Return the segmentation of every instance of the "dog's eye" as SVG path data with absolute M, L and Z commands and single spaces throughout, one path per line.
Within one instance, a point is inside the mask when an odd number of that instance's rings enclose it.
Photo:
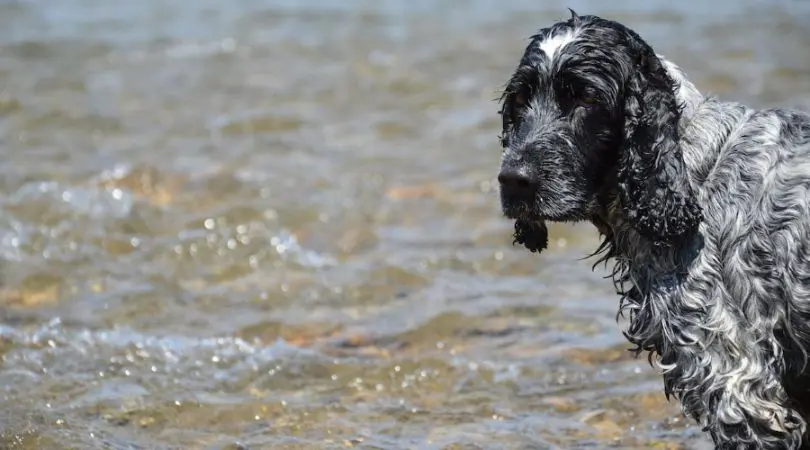
M 597 104 L 598 102 L 596 98 L 595 97 L 583 96 L 578 99 L 578 101 L 581 105 L 586 106 L 592 106 Z
M 590 107 L 598 104 L 597 97 L 590 92 L 588 88 L 571 83 L 572 84 L 565 84 L 563 88 L 569 105 L 574 106 Z

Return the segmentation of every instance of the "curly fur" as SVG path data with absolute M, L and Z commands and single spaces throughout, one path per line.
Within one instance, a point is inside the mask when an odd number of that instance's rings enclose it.
M 515 241 L 536 252 L 543 249 L 547 240 L 545 221 L 591 221 L 603 235 L 599 262 L 613 262 L 613 281 L 621 297 L 620 310 L 630 317 L 625 335 L 637 352 L 646 352 L 662 369 L 665 394 L 679 399 L 684 412 L 702 424 L 719 449 L 810 449 L 806 423 L 810 416 L 810 370 L 807 363 L 810 346 L 810 113 L 784 109 L 760 110 L 702 95 L 677 66 L 656 54 L 636 33 L 619 23 L 594 16 L 577 16 L 572 10 L 572 18 L 543 29 L 533 36 L 501 99 L 503 122 L 501 172 L 521 175 L 522 185 L 503 183 L 500 198 L 505 216 L 515 219 Z

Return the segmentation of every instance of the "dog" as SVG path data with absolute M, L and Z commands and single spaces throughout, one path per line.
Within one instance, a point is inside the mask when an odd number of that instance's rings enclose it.
M 810 119 L 808 112 L 783 108 L 757 109 L 701 94 L 678 66 L 659 55 L 634 31 L 618 22 L 571 11 L 571 18 L 544 28 L 532 36 L 500 99 L 502 122 L 499 182 L 502 213 L 515 223 L 514 243 L 538 253 L 547 247 L 547 222 L 592 222 L 603 239 L 593 255 L 598 263 L 612 264 L 612 280 L 620 297 L 619 314 L 627 313 L 629 324 L 624 333 L 636 353 L 646 352 L 662 371 L 665 397 L 678 399 L 685 414 L 699 422 L 719 449 L 810 449 L 807 425 L 810 413 Z

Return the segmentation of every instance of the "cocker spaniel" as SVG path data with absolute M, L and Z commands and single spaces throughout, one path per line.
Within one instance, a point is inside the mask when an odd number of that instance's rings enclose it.
M 810 113 L 785 109 L 760 110 L 702 95 L 678 67 L 658 54 L 636 33 L 622 24 L 595 16 L 579 16 L 571 10 L 572 18 L 540 30 L 530 41 L 501 98 L 503 127 L 501 138 L 500 199 L 504 215 L 516 222 L 514 240 L 536 253 L 547 247 L 547 222 L 591 221 L 603 237 L 598 262 L 613 262 L 613 282 L 621 299 L 619 311 L 629 313 L 629 327 L 624 333 L 636 352 L 645 352 L 662 368 L 665 395 L 680 400 L 684 413 L 701 423 L 719 449 L 810 449 L 807 427 L 810 412 Z

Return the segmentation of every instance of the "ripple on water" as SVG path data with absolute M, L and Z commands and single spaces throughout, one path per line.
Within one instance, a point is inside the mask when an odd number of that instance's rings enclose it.
M 464 316 L 449 316 L 390 339 L 412 342 L 387 354 L 358 352 L 362 347 L 378 343 L 355 341 L 336 345 L 341 340 L 294 346 L 282 339 L 269 342 L 228 337 L 196 339 L 173 335 L 146 335 L 124 328 L 101 330 L 76 329 L 57 320 L 24 330 L 0 328 L 0 337 L 15 348 L 2 354 L 5 363 L 18 368 L 2 374 L 6 395 L 22 400 L 33 397 L 48 400 L 48 419 L 58 422 L 62 417 L 93 414 L 87 426 L 99 434 L 122 428 L 131 432 L 162 433 L 193 423 L 207 422 L 208 432 L 244 434 L 245 424 L 260 423 L 264 440 L 271 425 L 272 435 L 298 435 L 302 442 L 321 443 L 332 433 L 369 442 L 443 442 L 452 435 L 458 443 L 483 437 L 492 442 L 499 432 L 516 433 L 514 418 L 520 423 L 526 407 L 550 409 L 538 402 L 548 397 L 529 394 L 518 388 L 529 379 L 554 386 L 555 395 L 580 392 L 583 385 L 593 389 L 606 382 L 605 368 L 570 373 L 560 369 L 544 372 L 548 364 L 527 365 L 513 361 L 479 361 L 475 356 L 475 345 L 497 346 L 498 337 L 516 333 L 514 329 L 471 334 L 448 331 L 468 329 Z M 575 395 L 569 409 L 556 415 L 575 416 L 586 412 Z M 620 369 L 629 378 L 645 379 L 635 370 Z M 540 442 L 529 433 L 513 442 Z M 329 356 L 330 348 L 345 349 L 342 355 Z M 430 337 L 432 329 L 438 330 L 439 345 Z M 517 398 L 535 399 L 522 406 Z M 446 425 L 432 428 L 436 420 Z M 429 437 L 422 435 L 427 426 Z
M 220 2 L 205 0 L 182 5 L 161 0 L 109 3 L 103 8 L 88 0 L 0 2 L 0 358 L 0 447 L 22 449 L 81 448 L 580 448 L 700 448 L 706 437 L 679 417 L 677 405 L 664 402 L 659 375 L 643 361 L 631 358 L 615 321 L 616 299 L 602 271 L 579 259 L 594 249 L 598 238 L 590 226 L 551 226 L 549 250 L 538 257 L 511 245 L 512 225 L 499 215 L 496 173 L 499 156 L 497 98 L 529 35 L 541 24 L 568 14 L 523 0 L 464 2 Z M 752 103 L 807 102 L 807 8 L 796 2 L 760 7 L 752 0 L 695 5 L 630 0 L 607 11 L 602 3 L 582 0 L 572 7 L 625 19 L 663 53 L 680 62 L 700 88 Z

